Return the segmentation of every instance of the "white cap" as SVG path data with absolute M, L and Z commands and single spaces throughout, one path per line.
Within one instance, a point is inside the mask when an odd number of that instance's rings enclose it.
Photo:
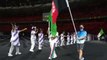
M 36 26 L 32 26 L 32 29 L 36 29 Z

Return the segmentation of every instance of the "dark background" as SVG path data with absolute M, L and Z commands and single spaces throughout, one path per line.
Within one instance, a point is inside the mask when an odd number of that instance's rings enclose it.
M 36 25 L 38 28 L 42 28 L 44 31 L 45 32 L 47 31 L 48 23 L 45 21 L 43 21 L 43 13 L 47 13 L 50 12 L 51 8 L 51 0 L 0 0 L 0 32 L 10 32 L 11 30 L 11 24 L 9 23 L 15 23 L 20 26 L 20 30 L 21 29 L 25 27 L 26 27 L 29 29 L 25 32 L 30 32 L 31 27 L 32 25 Z M 106 21 L 107 17 L 107 3 L 106 5 L 107 1 L 105 0 L 89 0 L 91 1 L 87 0 L 69 0 L 70 5 L 74 19 L 76 25 L 77 31 L 80 24 L 82 24 L 86 27 L 85 28 L 89 33 L 94 34 L 98 34 L 98 32 L 99 32 L 101 28 L 103 28 L 105 33 L 107 33 L 106 30 L 107 32 L 107 23 L 106 25 L 107 19 Z M 68 9 L 66 9 L 61 12 L 60 13 L 58 17 L 57 23 L 58 27 L 58 31 L 61 33 L 62 31 L 73 32 L 74 32 L 74 31 L 70 17 L 70 15 Z

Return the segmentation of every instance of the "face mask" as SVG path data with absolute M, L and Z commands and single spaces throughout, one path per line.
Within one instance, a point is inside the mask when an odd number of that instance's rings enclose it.
M 83 31 L 83 28 L 81 28 L 80 31 Z

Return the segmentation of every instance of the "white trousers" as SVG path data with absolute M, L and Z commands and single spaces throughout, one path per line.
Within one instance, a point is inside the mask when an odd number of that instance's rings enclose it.
M 38 43 L 38 49 L 42 49 L 42 46 L 43 40 L 39 41 L 41 40 L 38 40 L 39 45 Z
M 65 43 L 64 39 L 61 39 L 61 46 L 64 46 L 65 44 Z
M 31 44 L 30 51 L 34 50 L 35 44 L 35 40 L 37 39 L 31 39 Z
M 73 41 L 74 45 L 76 43 L 76 39 L 74 39 Z
M 56 47 L 60 46 L 59 45 L 59 40 L 57 40 L 55 46 Z
M 73 44 L 74 42 L 74 40 L 72 38 L 70 44 Z
M 15 46 L 11 43 L 11 46 L 9 50 L 9 54 L 12 54 L 13 51 L 15 47 L 16 47 L 16 53 L 19 53 L 19 46 Z
M 67 43 L 65 44 L 70 45 L 70 39 L 67 39 Z
M 58 57 L 57 56 L 55 49 L 55 45 L 57 40 L 57 38 L 56 38 L 52 40 L 50 40 L 50 46 L 51 50 L 50 55 L 49 57 L 54 58 Z

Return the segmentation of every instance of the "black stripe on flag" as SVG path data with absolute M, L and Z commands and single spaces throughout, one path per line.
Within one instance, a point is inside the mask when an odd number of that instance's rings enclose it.
M 57 9 L 58 9 L 58 12 L 61 12 L 63 10 L 67 10 L 68 8 L 67 7 L 66 0 L 53 0 L 55 4 Z

